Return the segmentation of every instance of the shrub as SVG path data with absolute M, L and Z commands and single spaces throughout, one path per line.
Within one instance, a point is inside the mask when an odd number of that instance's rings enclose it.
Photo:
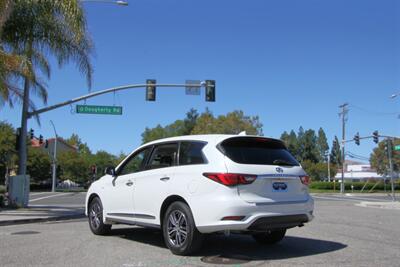
M 351 190 L 351 185 L 353 185 L 353 189 L 356 191 L 360 191 L 364 186 L 364 192 L 368 192 L 369 191 L 374 187 L 374 189 L 375 190 L 384 190 L 385 186 L 383 183 L 379 183 L 377 186 L 373 187 L 375 186 L 375 182 L 370 182 L 365 185 L 365 182 L 356 182 L 350 183 L 352 182 L 346 182 L 345 185 L 345 190 Z M 310 185 L 310 189 L 329 190 L 333 190 L 334 186 L 334 182 L 312 182 Z M 395 188 L 396 190 L 400 189 L 400 185 L 398 181 L 395 184 Z M 387 184 L 386 185 L 386 190 L 390 191 L 391 187 L 391 184 L 389 183 Z M 340 183 L 336 182 L 336 189 L 337 191 L 340 187 Z

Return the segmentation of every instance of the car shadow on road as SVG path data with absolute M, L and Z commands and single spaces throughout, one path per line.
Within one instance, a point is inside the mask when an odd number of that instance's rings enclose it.
M 229 236 L 225 236 L 221 234 L 208 235 L 204 241 L 202 249 L 194 255 L 200 257 L 221 256 L 219 257 L 230 258 L 244 259 L 248 261 L 256 261 L 275 260 L 302 257 L 327 253 L 343 249 L 348 245 L 337 242 L 303 237 L 290 236 L 290 232 L 280 243 L 273 245 L 261 245 L 254 241 L 252 237 L 248 235 L 233 234 Z M 124 229 L 118 229 L 112 230 L 111 236 L 118 236 L 122 238 L 155 246 L 166 248 L 161 231 L 143 228 L 128 228 Z

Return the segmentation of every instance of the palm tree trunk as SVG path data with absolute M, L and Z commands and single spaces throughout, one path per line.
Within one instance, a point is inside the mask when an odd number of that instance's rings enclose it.
M 27 78 L 24 78 L 24 91 L 22 109 L 21 129 L 20 133 L 19 148 L 18 175 L 25 175 L 26 173 L 27 161 L 27 122 L 28 118 L 29 96 L 29 86 L 30 88 L 29 82 Z
M 27 167 L 27 134 L 28 112 L 30 99 L 29 95 L 30 91 L 30 85 L 29 80 L 26 76 L 24 79 L 24 91 L 22 107 L 21 126 L 20 137 L 19 141 L 18 162 L 18 175 L 25 175 Z M 32 51 L 33 47 L 32 38 L 27 40 L 26 51 L 27 58 L 31 63 L 32 57 Z

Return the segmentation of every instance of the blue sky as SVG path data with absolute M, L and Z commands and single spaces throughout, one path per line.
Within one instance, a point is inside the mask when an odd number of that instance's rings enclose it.
M 153 127 L 159 124 L 165 125 L 183 117 L 191 107 L 201 112 L 207 107 L 217 116 L 238 109 L 242 110 L 248 115 L 258 115 L 264 126 L 264 136 L 279 137 L 283 131 L 297 130 L 300 126 L 313 129 L 324 128 L 330 141 L 336 135 L 341 136 L 341 125 L 338 113 L 340 104 L 348 101 L 350 110 L 346 133 L 351 139 L 357 131 L 362 136 L 370 135 L 375 129 L 383 134 L 400 136 L 400 120 L 394 112 L 400 112 L 400 98 L 389 99 L 390 95 L 400 91 L 400 5 L 397 0 L 240 0 L 199 1 L 189 0 L 129 0 L 129 7 L 97 3 L 84 3 L 88 18 L 88 27 L 95 44 L 96 52 L 93 62 L 95 70 L 92 91 L 128 84 L 143 83 L 147 79 L 156 79 L 160 83 L 182 83 L 187 79 L 215 79 L 217 83 L 217 101 L 213 103 L 204 102 L 204 89 L 201 96 L 186 96 L 183 89 L 157 89 L 157 102 L 144 102 L 144 88 L 112 94 L 88 100 L 86 104 L 103 105 L 121 105 L 125 109 L 122 116 L 72 114 L 69 106 L 41 115 L 42 127 L 31 120 L 28 127 L 48 138 L 53 136 L 50 120 L 55 123 L 59 135 L 67 137 L 76 132 L 94 151 L 103 149 L 113 153 L 129 152 L 141 143 L 141 134 L 146 127 Z M 49 82 L 49 105 L 85 94 L 88 90 L 84 79 L 72 64 L 60 69 L 54 63 L 52 76 Z M 16 127 L 20 124 L 21 107 L 17 105 L 13 110 L 5 106 L 0 113 L 0 119 L 8 121 Z M 353 153 L 368 157 L 374 147 L 372 140 L 362 140 L 361 146 L 349 145 L 348 149 Z M 39 108 L 43 105 L 38 100 L 33 99 Z

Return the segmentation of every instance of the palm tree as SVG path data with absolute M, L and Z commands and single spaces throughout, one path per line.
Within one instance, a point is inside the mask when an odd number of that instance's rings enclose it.
M 9 53 L 5 51 L 1 41 L 3 27 L 5 23 L 8 19 L 13 9 L 14 5 L 14 1 L 10 0 L 0 0 L 0 106 L 7 102 L 13 107 L 13 96 L 18 96 L 20 99 L 24 93 L 10 83 L 10 79 L 12 79 L 12 77 L 19 76 L 31 77 L 28 67 L 30 63 L 26 59 L 24 56 L 18 55 L 14 53 Z
M 22 94 L 15 94 L 23 98 L 21 132 L 27 133 L 27 117 L 30 101 L 30 91 L 37 94 L 45 104 L 47 101 L 47 89 L 43 79 L 37 74 L 41 74 L 50 79 L 51 70 L 50 65 L 47 59 L 47 55 L 54 55 L 60 67 L 71 61 L 75 62 L 79 69 L 86 77 L 90 89 L 93 71 L 90 61 L 90 55 L 93 50 L 92 43 L 87 33 L 86 26 L 86 22 L 84 12 L 78 0 L 14 0 L 14 5 L 11 13 L 3 26 L 1 37 L 1 43 L 6 51 L 20 56 L 20 59 L 26 59 L 27 64 L 16 73 L 11 73 L 12 77 L 11 81 L 18 84 L 19 81 L 23 86 Z M 19 174 L 25 174 L 26 168 L 26 152 L 24 148 L 26 147 L 26 138 L 20 138 Z M 9 83 L 2 83 L 9 87 L 2 91 L 12 92 L 12 88 L 18 88 L 18 86 L 9 86 Z M 7 92 L 2 94 L 7 97 Z

